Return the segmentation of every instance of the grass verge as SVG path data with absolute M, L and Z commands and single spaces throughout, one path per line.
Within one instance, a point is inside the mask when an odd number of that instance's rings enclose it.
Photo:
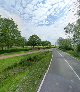
M 80 60 L 80 52 L 76 52 L 72 50 L 68 50 L 70 51 L 65 51 L 74 57 Z
M 41 80 L 43 76 L 47 69 L 51 59 L 51 52 L 47 51 L 48 52 L 41 52 L 25 56 L 17 57 L 4 60 L 0 60 L 0 69 L 1 67 L 0 72 L 0 92 L 37 92 L 38 87 Z

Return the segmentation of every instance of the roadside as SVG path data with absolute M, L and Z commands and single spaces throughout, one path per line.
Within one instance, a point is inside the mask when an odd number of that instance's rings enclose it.
M 67 53 L 74 57 L 75 58 L 80 60 L 80 52 L 68 51 L 65 52 Z
M 53 52 L 47 51 L 43 51 L 45 52 L 40 52 L 28 55 L 18 57 L 5 59 L 1 60 L 0 65 L 1 70 L 0 71 L 0 92 L 27 92 L 25 91 L 30 92 L 37 92 L 37 89 L 39 84 L 41 80 L 49 65 L 51 59 L 52 53 Z
M 80 60 L 80 52 L 78 52 L 71 50 L 63 50 L 59 49 L 59 50 L 64 52 L 69 55 L 76 59 Z

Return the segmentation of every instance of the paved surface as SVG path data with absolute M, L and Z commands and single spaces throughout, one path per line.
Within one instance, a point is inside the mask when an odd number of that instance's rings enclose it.
M 42 86 L 40 92 L 80 92 L 80 62 L 75 59 L 72 57 L 61 51 L 59 51 L 55 49 L 53 49 L 53 59 L 49 70 L 47 76 L 46 76 Z

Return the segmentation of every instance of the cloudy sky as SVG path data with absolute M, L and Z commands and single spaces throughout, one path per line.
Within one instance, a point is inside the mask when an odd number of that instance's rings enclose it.
M 59 37 L 63 37 L 65 38 L 66 36 L 64 31 L 64 27 L 70 22 L 75 22 L 77 17 L 76 15 L 77 7 L 77 3 L 76 5 L 77 0 L 0 0 L 0 15 L 2 15 L 2 17 L 11 18 L 15 19 L 14 20 L 18 25 L 18 27 L 21 32 L 22 36 L 26 37 L 26 39 L 28 39 L 30 35 L 35 34 L 36 34 L 43 40 L 48 40 L 52 42 L 53 45 Z

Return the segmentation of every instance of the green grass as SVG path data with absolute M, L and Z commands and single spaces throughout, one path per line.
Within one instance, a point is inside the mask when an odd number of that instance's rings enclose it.
M 59 50 L 63 50 L 62 51 L 67 53 L 79 60 L 80 60 L 80 51 L 68 50 L 66 50 L 58 48 Z
M 47 69 L 51 59 L 51 52 L 47 51 L 48 52 L 41 52 L 25 56 L 17 57 L 4 60 L 0 60 L 0 69 L 1 67 L 0 72 L 1 72 L 0 75 L 0 92 L 37 92 L 37 90 L 39 86 L 39 84 L 44 74 Z
M 21 56 L 19 57 L 15 57 L 2 60 L 0 60 L 0 72 L 1 72 L 8 67 L 11 66 L 16 63 L 19 63 L 21 59 L 22 59 L 26 56 Z
M 27 51 L 24 51 L 14 52 L 1 54 L 1 56 L 8 56 L 18 54 L 24 54 L 30 51 L 33 51 L 31 50 Z
M 80 59 L 80 52 L 76 52 L 72 50 L 68 50 L 70 51 L 65 51 L 74 57 L 78 59 Z
M 29 47 L 23 47 L 25 48 L 19 47 L 12 48 L 5 50 L 0 50 L 0 55 L 4 55 L 8 56 L 8 55 L 21 54 L 25 54 L 25 53 L 33 50 L 33 48 L 28 46 Z M 50 49 L 52 47 L 46 46 L 42 47 L 44 46 L 35 46 L 35 49 L 34 50 L 46 49 Z
M 0 55 L 7 55 L 12 54 L 25 53 L 27 51 L 29 51 L 33 49 L 30 47 L 26 47 L 24 48 L 12 48 L 5 50 L 0 50 Z

